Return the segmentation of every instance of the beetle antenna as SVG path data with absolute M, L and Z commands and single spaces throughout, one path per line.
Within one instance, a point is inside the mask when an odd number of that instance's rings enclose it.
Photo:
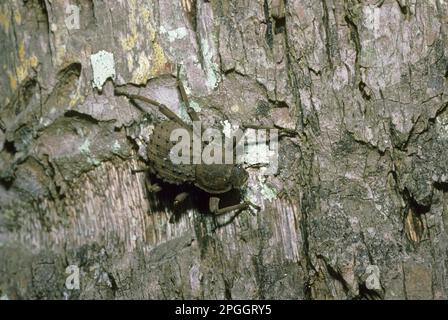
M 147 169 L 135 169 L 131 170 L 131 173 L 133 174 L 147 172 Z

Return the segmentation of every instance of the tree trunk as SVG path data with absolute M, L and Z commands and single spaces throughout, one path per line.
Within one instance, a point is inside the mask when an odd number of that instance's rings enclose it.
M 8 0 L 0 5 L 0 59 L 2 71 L 0 83 L 0 297 L 11 299 L 27 298 L 82 299 L 125 298 L 262 299 L 350 299 L 354 298 L 415 299 L 448 299 L 448 108 L 448 1 L 387 0 L 184 0 L 87 1 Z M 157 112 L 143 113 L 126 98 L 113 94 L 116 87 L 161 101 L 183 117 L 186 113 L 175 84 L 176 64 L 191 101 L 203 121 L 218 128 L 229 122 L 276 125 L 296 131 L 297 135 L 279 140 L 279 169 L 276 175 L 264 176 L 258 168 L 251 168 L 247 192 L 261 208 L 260 212 L 245 212 L 217 217 L 198 210 L 206 200 L 201 196 L 193 197 L 171 223 L 172 206 L 145 191 L 145 173 L 132 171 L 147 169 L 146 146 L 154 124 L 162 118 Z M 79 289 L 75 282 L 79 270 Z

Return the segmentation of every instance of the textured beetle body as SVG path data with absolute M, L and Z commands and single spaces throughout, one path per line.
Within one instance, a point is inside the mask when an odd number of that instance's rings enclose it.
M 150 164 L 151 172 L 165 182 L 172 184 L 179 185 L 189 183 L 211 194 L 219 194 L 224 193 L 230 190 L 234 187 L 235 179 L 235 174 L 240 178 L 246 180 L 244 169 L 240 169 L 240 172 L 235 172 L 235 166 L 230 164 L 192 164 L 193 150 L 193 143 L 192 139 L 193 133 L 189 128 L 180 125 L 174 121 L 168 120 L 160 122 L 156 125 L 153 131 L 153 135 L 148 144 L 148 157 Z M 172 149 L 177 142 L 170 140 L 171 133 L 178 129 L 186 129 L 190 134 L 190 164 L 173 164 L 170 158 L 170 153 Z
M 156 175 L 160 179 L 168 183 L 179 185 L 185 183 L 193 183 L 195 180 L 195 166 L 192 164 L 173 164 L 170 159 L 170 153 L 176 142 L 170 141 L 170 136 L 173 130 L 184 128 L 175 121 L 167 120 L 168 121 L 163 121 L 155 125 L 152 136 L 148 144 L 147 153 L 152 173 Z

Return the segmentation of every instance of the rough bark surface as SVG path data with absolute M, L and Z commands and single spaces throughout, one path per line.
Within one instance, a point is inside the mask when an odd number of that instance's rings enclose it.
M 101 299 L 105 298 L 350 299 L 354 298 L 415 299 L 448 299 L 448 232 L 448 1 L 438 0 L 203 0 L 179 1 L 151 0 L 114 1 L 86 0 L 5 0 L 0 3 L 0 175 L 0 297 L 9 298 Z M 262 204 L 262 212 L 252 215 L 246 211 L 218 229 L 216 217 L 199 212 L 194 201 L 174 223 L 170 223 L 171 208 L 157 205 L 158 200 L 145 192 L 145 174 L 133 174 L 131 170 L 145 168 L 145 146 L 158 115 L 142 113 L 125 98 L 113 95 L 117 85 L 163 102 L 181 113 L 185 113 L 173 77 L 176 63 L 182 65 L 181 75 L 191 100 L 205 122 L 217 125 L 223 120 L 275 124 L 296 130 L 299 136 L 280 140 L 279 171 L 276 176 L 259 177 L 257 169 L 251 169 L 251 187 Z M 95 87 L 91 56 L 102 50 L 113 54 L 116 76 L 106 82 L 101 90 Z M 79 266 L 81 289 L 69 291 L 65 285 L 67 266 Z M 68 5 L 80 7 L 80 28 L 75 30 L 66 27 Z

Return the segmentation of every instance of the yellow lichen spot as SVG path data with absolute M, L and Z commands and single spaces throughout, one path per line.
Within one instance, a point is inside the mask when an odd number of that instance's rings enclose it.
M 32 55 L 29 59 L 29 63 L 31 67 L 36 68 L 38 66 L 39 62 L 38 58 L 34 55 Z
M 121 39 L 121 44 L 123 49 L 127 51 L 128 51 L 132 50 L 135 46 L 137 41 L 137 33 L 130 35 L 123 39 Z
M 133 82 L 137 84 L 142 84 L 146 83 L 147 79 L 149 79 L 150 75 L 150 63 L 146 55 L 142 52 L 141 51 L 138 62 L 140 64 L 133 74 L 132 79 Z
M 7 34 L 9 30 L 10 21 L 8 17 L 4 12 L 0 11 L 0 24 L 5 31 Z
M 152 60 L 151 75 L 155 76 L 159 74 L 160 72 L 164 70 L 168 61 L 166 57 L 163 49 L 157 41 L 156 37 L 156 33 L 152 28 L 150 31 L 150 39 L 153 45 L 152 50 L 153 48 Z
M 154 42 L 156 39 L 156 32 L 151 28 L 150 34 L 150 38 L 151 42 Z
M 17 80 L 15 76 L 9 71 L 6 73 L 8 73 L 9 81 L 11 90 L 14 91 L 17 89 Z
M 66 52 L 66 46 L 64 45 L 58 45 L 56 51 L 56 61 L 59 66 L 63 65 L 66 57 L 65 58 Z
M 167 60 L 162 47 L 157 43 L 153 41 L 153 64 L 151 68 L 151 73 L 152 75 L 156 75 L 160 73 L 165 67 L 168 61 Z
M 239 112 L 240 108 L 239 105 L 236 104 L 231 106 L 231 111 L 235 113 Z
M 141 15 L 145 24 L 147 25 L 149 24 L 150 12 L 148 9 L 144 8 L 145 9 L 142 9 Z
M 16 66 L 15 71 L 15 76 L 10 72 L 8 71 L 9 78 L 11 89 L 14 90 L 16 89 L 18 84 L 22 83 L 28 76 L 30 67 L 34 68 L 38 66 L 39 62 L 36 56 L 34 55 L 29 58 L 30 59 L 25 59 L 24 53 L 23 52 L 21 48 L 19 48 L 19 56 L 20 60 L 25 60 L 20 65 Z
M 18 85 L 22 83 L 29 75 L 29 69 L 37 67 L 39 63 L 38 59 L 34 54 L 27 59 L 26 54 L 25 42 L 23 40 L 19 45 L 18 52 L 17 52 L 19 63 L 15 68 L 15 73 L 8 70 L 7 72 L 9 79 L 10 86 L 13 91 L 17 89 Z M 3 69 L 5 69 L 5 65 L 3 65 Z
M 137 12 L 141 12 L 139 11 L 142 9 L 137 6 L 137 1 L 135 0 L 129 0 L 128 3 L 129 8 L 129 12 L 128 17 L 129 21 L 128 23 L 130 30 L 128 34 L 125 38 L 122 38 L 120 42 L 122 47 L 125 51 L 129 51 L 135 48 L 138 39 L 137 16 Z
M 79 99 L 77 98 L 79 98 L 78 95 L 75 95 L 75 96 L 71 98 L 69 103 L 69 107 L 72 108 L 77 105 Z
M 22 41 L 19 46 L 18 52 L 18 56 L 21 63 L 22 61 L 22 64 L 25 60 L 26 51 L 25 49 L 25 45 L 24 41 Z
M 19 11 L 15 11 L 14 16 L 14 17 L 16 24 L 20 25 L 22 20 L 22 19 L 21 15 Z
M 23 64 L 16 67 L 16 71 L 18 82 L 20 83 L 27 78 L 28 74 L 28 68 L 27 64 Z

